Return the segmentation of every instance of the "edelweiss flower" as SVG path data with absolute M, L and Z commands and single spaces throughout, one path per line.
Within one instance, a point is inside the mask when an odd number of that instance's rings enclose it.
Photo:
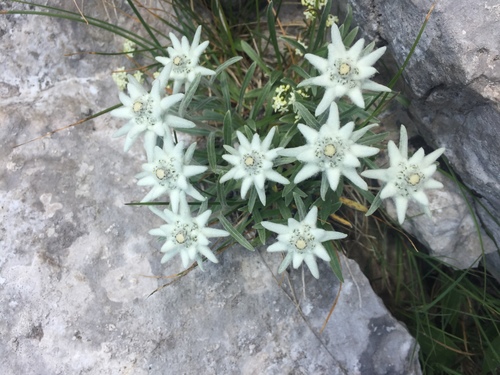
M 151 207 L 150 209 L 167 223 L 159 228 L 153 229 L 148 232 L 152 235 L 167 238 L 161 249 L 165 254 L 160 263 L 165 263 L 177 254 L 180 254 L 184 268 L 188 267 L 190 261 L 196 261 L 203 271 L 201 254 L 209 260 L 218 264 L 218 260 L 208 246 L 210 242 L 207 238 L 222 237 L 229 236 L 229 233 L 223 230 L 211 228 L 206 226 L 211 214 L 211 210 L 207 210 L 196 217 L 192 217 L 187 202 L 183 200 L 178 214 L 166 209 L 163 212 L 155 208 Z
M 195 127 L 194 123 L 174 115 L 168 114 L 170 107 L 181 100 L 185 94 L 176 94 L 168 96 L 162 99 L 162 89 L 159 81 L 155 79 L 150 94 L 144 88 L 132 75 L 128 75 L 128 83 L 127 87 L 129 96 L 120 91 L 119 97 L 124 107 L 113 110 L 110 115 L 129 120 L 126 125 L 113 134 L 114 138 L 127 134 L 124 146 L 124 152 L 128 151 L 132 145 L 141 133 L 145 133 L 144 146 L 148 156 L 148 161 L 151 160 L 157 137 L 163 137 L 167 140 L 171 140 L 171 132 L 170 128 L 190 128 Z M 164 68 L 167 73 L 169 68 Z
M 172 33 L 169 34 L 173 47 L 168 47 L 167 50 L 169 57 L 157 57 L 155 59 L 166 66 L 171 62 L 173 65 L 171 75 L 161 72 L 160 79 L 164 88 L 170 78 L 174 80 L 173 91 L 174 94 L 179 92 L 184 83 L 186 92 L 198 73 L 203 76 L 215 74 L 215 71 L 202 67 L 198 65 L 199 59 L 201 55 L 209 44 L 208 40 L 200 44 L 201 29 L 201 25 L 197 28 L 191 46 L 186 36 L 183 36 L 181 41 Z
M 320 172 L 325 173 L 331 189 L 336 191 L 341 175 L 347 177 L 350 181 L 363 190 L 367 190 L 367 184 L 357 173 L 356 168 L 360 166 L 358 158 L 373 156 L 380 150 L 376 148 L 362 145 L 356 143 L 368 130 L 377 125 L 375 124 L 366 126 L 360 130 L 354 131 L 354 122 L 350 122 L 340 128 L 338 107 L 332 102 L 327 122 L 320 128 L 319 132 L 303 124 L 299 124 L 298 129 L 308 141 L 306 145 L 279 151 L 279 155 L 286 156 L 292 156 L 305 163 L 294 179 L 294 183 L 298 183 L 307 179 Z
M 200 201 L 206 200 L 189 182 L 189 178 L 195 175 L 202 173 L 207 170 L 207 166 L 199 166 L 189 165 L 196 147 L 196 143 L 194 143 L 187 149 L 185 154 L 183 154 L 184 145 L 181 141 L 175 146 L 171 143 L 165 141 L 163 150 L 156 145 L 153 152 L 153 161 L 142 165 L 144 171 L 135 176 L 139 180 L 137 184 L 141 186 L 153 186 L 152 190 L 145 196 L 142 202 L 148 202 L 153 200 L 164 194 L 169 194 L 172 211 L 177 213 L 180 201 L 185 200 L 185 195 L 187 194 Z
M 287 251 L 288 253 L 278 269 L 278 273 L 283 272 L 291 262 L 294 268 L 298 268 L 304 260 L 312 274 L 315 278 L 319 278 L 319 273 L 315 257 L 316 256 L 326 261 L 330 261 L 330 257 L 321 242 L 345 238 L 346 234 L 334 231 L 326 231 L 322 229 L 316 228 L 318 208 L 314 205 L 303 221 L 299 222 L 292 218 L 288 218 L 288 226 L 265 221 L 261 222 L 262 226 L 267 229 L 278 234 L 277 242 L 267 248 L 267 252 L 280 252 Z
M 278 151 L 282 149 L 281 147 L 269 150 L 276 129 L 273 127 L 261 144 L 258 134 L 254 134 L 251 144 L 242 133 L 238 131 L 236 133 L 240 144 L 237 150 L 230 146 L 224 145 L 224 147 L 231 155 L 226 154 L 221 156 L 227 161 L 234 166 L 219 181 L 223 183 L 231 179 L 237 180 L 242 179 L 241 194 L 243 200 L 252 184 L 255 185 L 256 190 L 263 205 L 265 205 L 266 199 L 264 188 L 265 179 L 268 179 L 283 184 L 289 184 L 288 180 L 272 169 L 273 165 L 273 161 L 278 155 Z
M 378 71 L 371 66 L 385 53 L 386 47 L 383 47 L 363 56 L 364 42 L 363 38 L 359 40 L 348 50 L 345 48 L 337 25 L 333 24 L 331 31 L 332 42 L 328 46 L 328 58 L 326 59 L 309 53 L 304 56 L 309 62 L 319 70 L 320 75 L 305 80 L 298 85 L 299 87 L 304 86 L 313 85 L 325 87 L 326 90 L 322 99 L 315 111 L 315 115 L 318 116 L 328 109 L 331 103 L 338 98 L 347 95 L 355 105 L 364 108 L 365 105 L 361 90 L 364 89 L 375 91 L 380 91 L 389 92 L 392 90 L 369 79 Z
M 422 205 L 426 213 L 430 216 L 430 212 L 428 208 L 428 199 L 424 191 L 426 189 L 435 189 L 443 187 L 442 183 L 433 179 L 432 176 L 435 172 L 437 168 L 435 161 L 443 154 L 446 148 L 440 148 L 425 156 L 424 150 L 421 148 L 408 160 L 408 141 L 406 129 L 402 124 L 400 134 L 400 144 L 398 149 L 394 142 L 389 141 L 388 146 L 388 153 L 390 161 L 390 168 L 386 169 L 368 170 L 361 173 L 362 176 L 369 178 L 378 179 L 386 183 L 380 194 L 380 199 L 393 198 L 396 206 L 397 214 L 399 223 L 403 225 L 409 200 L 413 199 Z

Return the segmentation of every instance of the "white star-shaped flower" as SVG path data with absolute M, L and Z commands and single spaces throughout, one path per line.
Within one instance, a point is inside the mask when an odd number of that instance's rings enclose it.
M 117 117 L 129 120 L 123 127 L 114 133 L 113 137 L 118 137 L 127 134 L 124 146 L 124 152 L 128 151 L 140 134 L 145 133 L 144 146 L 148 156 L 148 160 L 151 160 L 156 141 L 158 136 L 163 137 L 168 140 L 171 139 L 171 128 L 191 128 L 196 126 L 193 122 L 168 113 L 171 106 L 178 102 L 183 98 L 184 94 L 175 94 L 162 98 L 163 90 L 158 80 L 154 81 L 151 91 L 148 93 L 144 88 L 132 75 L 128 75 L 128 82 L 127 89 L 130 96 L 120 92 L 118 97 L 124 106 L 111 111 L 111 115 Z M 165 68 L 166 73 L 171 69 Z
M 202 166 L 189 165 L 196 147 L 196 143 L 191 144 L 184 154 L 183 152 L 184 144 L 180 142 L 174 146 L 172 143 L 165 142 L 163 150 L 156 145 L 154 149 L 152 162 L 143 164 L 142 169 L 145 170 L 135 176 L 138 180 L 137 184 L 141 186 L 153 186 L 152 190 L 143 198 L 142 202 L 149 202 L 159 197 L 164 194 L 169 194 L 172 212 L 178 212 L 179 202 L 185 199 L 186 194 L 200 201 L 206 200 L 189 182 L 189 178 L 195 175 L 205 172 L 208 167 Z
M 358 174 L 356 168 L 361 165 L 358 158 L 372 156 L 380 151 L 376 148 L 355 143 L 369 130 L 377 124 L 372 124 L 354 132 L 354 122 L 350 122 L 342 127 L 340 127 L 338 107 L 332 102 L 327 122 L 317 131 L 303 124 L 299 124 L 298 128 L 307 141 L 306 145 L 279 151 L 279 155 L 296 157 L 300 161 L 304 162 L 305 164 L 294 179 L 294 183 L 302 182 L 320 172 L 326 174 L 331 190 L 336 191 L 342 175 L 346 177 L 354 184 L 365 191 L 368 187 L 366 183 Z
M 345 47 L 337 25 L 332 24 L 331 35 L 332 40 L 328 47 L 328 58 L 326 59 L 309 53 L 304 56 L 320 72 L 319 76 L 307 79 L 300 83 L 298 87 L 313 85 L 324 87 L 326 90 L 322 99 L 315 111 L 315 115 L 318 116 L 328 109 L 331 103 L 342 96 L 346 95 L 351 99 L 353 103 L 359 107 L 364 108 L 365 105 L 361 90 L 365 89 L 373 91 L 391 92 L 389 88 L 374 82 L 369 79 L 378 71 L 371 66 L 385 53 L 386 47 L 379 48 L 370 53 L 363 55 L 364 45 L 364 39 L 360 39 L 347 51 Z
M 161 249 L 165 254 L 160 263 L 165 263 L 177 254 L 180 254 L 182 262 L 184 268 L 187 268 L 190 262 L 196 261 L 203 271 L 202 255 L 214 263 L 218 263 L 217 259 L 209 247 L 210 242 L 207 238 L 224 237 L 229 236 L 229 233 L 223 230 L 212 228 L 206 226 L 211 214 L 211 210 L 205 211 L 196 217 L 192 217 L 187 203 L 184 199 L 181 203 L 180 212 L 176 213 L 166 208 L 163 212 L 151 206 L 152 211 L 168 223 L 158 228 L 149 231 L 150 235 L 159 236 L 167 239 Z
M 406 129 L 402 124 L 400 134 L 400 143 L 399 148 L 390 140 L 388 144 L 388 153 L 390 161 L 390 165 L 389 169 L 368 170 L 361 173 L 362 176 L 380 180 L 386 183 L 380 193 L 380 199 L 393 198 L 396 206 L 398 220 L 401 225 L 404 222 L 409 200 L 414 200 L 423 206 L 425 212 L 430 216 L 430 211 L 428 207 L 429 202 L 424 190 L 442 188 L 442 183 L 432 178 L 437 168 L 436 161 L 444 152 L 446 148 L 439 148 L 426 156 L 422 148 L 416 151 L 414 155 L 408 159 L 408 139 Z
M 191 46 L 186 36 L 182 36 L 181 41 L 172 33 L 169 34 L 172 43 L 172 47 L 168 47 L 167 50 L 169 57 L 156 57 L 156 60 L 165 65 L 172 64 L 172 71 L 169 75 L 162 71 L 159 78 L 162 83 L 165 87 L 169 79 L 174 80 L 173 91 L 174 94 L 179 92 L 183 84 L 185 84 L 185 92 L 198 74 L 205 76 L 215 74 L 215 71 L 203 67 L 198 65 L 200 57 L 209 44 L 208 40 L 200 44 L 201 26 L 199 26 L 196 31 Z
M 288 226 L 265 221 L 261 222 L 262 226 L 267 229 L 278 234 L 277 242 L 267 248 L 267 252 L 289 252 L 279 267 L 278 273 L 283 272 L 291 262 L 293 266 L 296 270 L 304 261 L 315 278 L 319 279 L 319 272 L 315 258 L 316 256 L 328 262 L 331 259 L 321 242 L 345 238 L 347 235 L 343 233 L 334 231 L 326 231 L 322 229 L 316 228 L 318 208 L 314 205 L 303 221 L 299 222 L 292 218 L 288 218 Z
M 239 180 L 243 178 L 241 189 L 241 198 L 244 199 L 251 186 L 255 185 L 259 198 L 264 206 L 266 202 L 266 197 L 264 188 L 265 180 L 268 179 L 283 184 L 289 184 L 288 180 L 277 172 L 272 169 L 273 165 L 273 160 L 278 156 L 278 152 L 282 147 L 269 150 L 276 129 L 274 126 L 262 142 L 257 134 L 254 134 L 251 142 L 239 131 L 236 132 L 240 144 L 237 149 L 226 145 L 223 146 L 231 155 L 226 154 L 221 156 L 227 161 L 234 166 L 219 181 L 223 183 L 231 179 Z

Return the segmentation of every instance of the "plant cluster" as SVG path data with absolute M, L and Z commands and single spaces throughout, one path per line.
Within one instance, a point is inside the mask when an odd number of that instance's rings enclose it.
M 377 103 L 372 94 L 367 95 L 370 105 L 365 104 L 365 91 L 391 93 L 391 89 L 371 80 L 377 71 L 373 66 L 385 52 L 385 47 L 376 49 L 373 42 L 366 47 L 363 38 L 349 47 L 355 36 L 343 25 L 342 30 L 333 23 L 328 23 L 331 3 L 325 1 L 317 4 L 316 12 L 323 17 L 317 26 L 305 24 L 315 32 L 307 40 L 312 47 L 304 54 L 305 61 L 273 67 L 245 41 L 240 41 L 241 49 L 253 60 L 241 83 L 229 82 L 228 71 L 243 59 L 237 55 L 215 66 L 205 57 L 205 67 L 201 61 L 210 42 L 201 42 L 202 26 L 197 27 L 191 40 L 184 34 L 180 39 L 173 33 L 169 34 L 170 45 L 166 50 L 166 56 L 155 56 L 155 60 L 162 63 L 149 91 L 132 76 L 128 75 L 127 94 L 120 92 L 122 107 L 112 111 L 110 115 L 129 120 L 115 135 L 126 135 L 124 151 L 128 151 L 137 138 L 142 137 L 147 160 L 137 177 L 139 185 L 152 187 L 141 202 L 167 201 L 170 207 L 162 213 L 153 209 L 167 224 L 151 233 L 165 239 L 163 263 L 179 252 L 185 268 L 195 259 L 200 267 L 204 259 L 218 262 L 208 247 L 208 237 L 231 236 L 248 249 L 254 246 L 240 234 L 257 230 L 262 245 L 267 243 L 270 232 L 278 232 L 278 242 L 269 247 L 268 251 L 283 251 L 288 253 L 279 268 L 281 273 L 291 264 L 297 269 L 304 261 L 314 277 L 319 278 L 319 273 L 315 258 L 335 262 L 332 246 L 328 252 L 322 244 L 348 235 L 333 230 L 329 217 L 338 209 L 344 189 L 357 189 L 370 198 L 367 183 L 362 176 L 386 182 L 379 199 L 394 197 L 400 223 L 404 222 L 409 199 L 414 199 L 426 208 L 428 203 L 424 190 L 443 187 L 431 177 L 436 170 L 435 160 L 444 152 L 442 148 L 425 157 L 422 148 L 408 160 L 406 129 L 401 127 L 400 148 L 389 142 L 390 169 L 384 170 L 365 170 L 365 160 L 380 152 L 374 145 L 379 139 L 370 131 L 378 125 L 363 123 L 356 127 L 356 107 L 370 115 L 371 105 Z M 177 140 L 177 133 L 198 127 L 208 130 L 206 153 L 196 149 L 196 141 L 185 149 L 184 142 Z M 262 89 L 250 89 L 258 65 L 267 76 Z M 225 230 L 205 228 L 212 212 L 216 213 Z M 242 223 L 236 230 L 220 217 L 235 219 L 235 213 L 243 214 Z M 327 22 L 330 27 L 331 42 L 323 41 L 327 34 L 323 32 L 320 39 L 315 38 L 317 31 L 327 29 Z M 284 60 L 277 38 L 274 53 L 278 62 Z M 197 216 L 191 217 L 188 200 L 200 209 Z M 132 49 L 127 45 L 124 51 L 130 53 Z M 240 189 L 239 199 L 234 193 Z M 271 2 L 268 12 L 274 10 Z

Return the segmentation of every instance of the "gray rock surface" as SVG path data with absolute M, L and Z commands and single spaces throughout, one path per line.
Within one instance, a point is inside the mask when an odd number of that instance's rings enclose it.
M 404 73 L 406 94 L 412 98 L 410 111 L 419 133 L 432 147 L 446 147 L 446 155 L 462 180 L 476 195 L 476 212 L 487 232 L 492 234 L 497 244 L 500 243 L 500 230 L 497 213 L 500 209 L 500 135 L 498 128 L 500 121 L 500 30 L 500 5 L 497 0 L 485 0 L 473 5 L 467 0 L 443 0 L 438 2 L 412 58 Z M 354 17 L 364 34 L 388 44 L 390 52 L 400 67 L 407 56 L 431 5 L 432 1 L 416 0 L 386 1 L 376 0 L 348 0 L 354 10 Z M 436 225 L 448 225 L 447 221 L 438 221 Z M 343 1 L 344 10 L 347 1 Z M 492 256 L 498 258 L 498 252 Z M 463 251 L 469 250 L 462 246 Z
M 160 224 L 159 219 L 143 208 L 123 205 L 144 195 L 132 178 L 144 158 L 139 146 L 127 154 L 122 154 L 123 140 L 111 139 L 111 135 L 121 124 L 104 117 L 14 149 L 16 145 L 66 125 L 117 102 L 117 92 L 109 73 L 122 64 L 121 59 L 82 54 L 65 57 L 66 53 L 77 51 L 118 50 L 122 46 L 114 37 L 85 26 L 41 17 L 1 16 L 0 22 L 2 48 L 0 80 L 0 157 L 4 167 L 0 171 L 0 373 L 5 374 L 217 374 L 420 374 L 417 345 L 406 329 L 389 314 L 355 263 L 342 257 L 345 278 L 335 310 L 323 333 L 319 333 L 340 288 L 339 283 L 325 264 L 320 264 L 321 280 L 316 282 L 306 271 L 304 287 L 299 270 L 284 278 L 274 276 L 281 257 L 263 252 L 251 253 L 236 246 L 219 255 L 220 265 L 207 264 L 205 274 L 196 269 L 175 283 L 148 297 L 155 289 L 172 280 L 163 276 L 179 272 L 179 258 L 162 267 L 157 242 L 146 232 Z

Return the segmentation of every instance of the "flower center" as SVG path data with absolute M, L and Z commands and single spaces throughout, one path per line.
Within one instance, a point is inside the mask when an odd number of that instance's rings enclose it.
M 260 153 L 256 151 L 252 151 L 251 153 L 245 154 L 242 157 L 242 163 L 244 168 L 247 173 L 251 175 L 255 175 L 261 173 L 262 167 L 263 155 Z
M 177 66 L 180 66 L 183 62 L 183 58 L 180 56 L 176 56 L 173 60 L 173 64 Z
M 142 109 L 143 105 L 142 102 L 138 101 L 136 101 L 133 105 L 133 111 L 137 113 L 138 112 Z
M 174 158 L 169 158 L 165 159 L 157 160 L 153 169 L 153 173 L 156 178 L 159 185 L 164 186 L 171 190 L 178 189 L 177 182 L 179 175 L 177 171 L 175 160 Z
M 175 240 L 176 240 L 178 244 L 183 244 L 186 240 L 186 239 L 183 233 L 181 232 L 180 232 L 175 236 Z
M 332 66 L 329 67 L 329 78 L 332 84 L 337 85 L 347 86 L 349 88 L 354 88 L 359 85 L 359 81 L 355 76 L 359 74 L 359 70 L 352 61 L 341 59 L 337 59 Z
M 139 126 L 147 128 L 154 126 L 157 120 L 153 114 L 154 100 L 147 94 L 138 99 L 132 106 L 133 111 L 135 114 L 135 121 Z
M 295 242 L 295 247 L 299 250 L 304 250 L 306 248 L 307 244 L 307 242 L 301 237 L 299 237 Z
M 251 156 L 247 156 L 244 161 L 245 165 L 248 166 L 253 166 L 255 161 Z
M 334 156 L 337 150 L 333 144 L 328 144 L 324 147 L 324 151 L 323 152 L 325 156 L 330 157 Z
M 338 70 L 339 74 L 342 76 L 348 75 L 349 74 L 351 70 L 351 67 L 348 63 L 344 62 L 342 62 Z
M 316 142 L 314 151 L 317 165 L 324 170 L 330 168 L 334 168 L 338 167 L 343 160 L 345 156 L 346 147 L 345 142 L 342 138 L 338 137 L 323 137 Z
M 408 164 L 404 161 L 398 164 L 397 178 L 395 184 L 398 189 L 401 196 L 407 197 L 418 191 L 420 187 L 425 179 L 425 175 L 421 171 L 418 165 L 412 164 Z
M 194 245 L 197 246 L 198 237 L 199 233 L 199 229 L 198 225 L 192 222 L 188 222 L 181 220 L 177 220 L 175 223 L 175 227 L 171 233 L 174 245 L 181 246 L 186 249 Z
M 175 73 L 182 74 L 186 74 L 190 72 L 192 70 L 188 67 L 191 62 L 190 58 L 189 60 L 185 55 L 177 55 L 179 56 L 175 56 L 172 60 L 173 66 L 173 70 Z
M 313 244 L 315 240 L 314 236 L 311 232 L 311 227 L 308 225 L 304 225 L 300 228 L 294 229 L 290 238 L 289 243 L 299 252 L 306 252 L 311 250 L 314 246 Z
M 407 182 L 413 186 L 417 185 L 420 182 L 421 178 L 419 174 L 418 173 L 414 173 L 407 177 Z
M 160 168 L 158 168 L 155 172 L 157 178 L 161 180 L 165 178 L 166 177 L 166 173 L 164 169 Z

